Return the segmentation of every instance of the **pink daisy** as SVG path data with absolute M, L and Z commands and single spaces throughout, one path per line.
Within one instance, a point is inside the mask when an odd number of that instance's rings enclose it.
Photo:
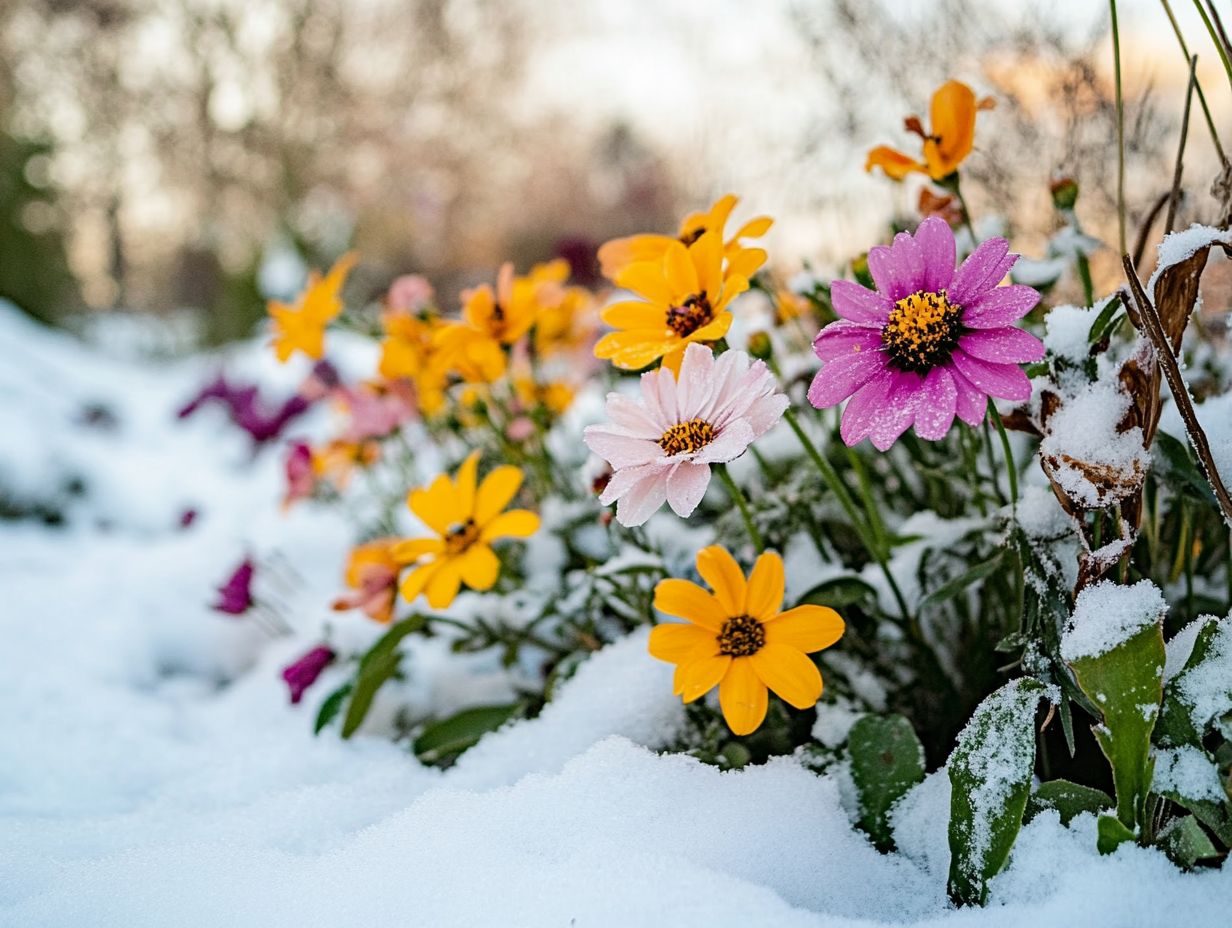
M 728 351 L 716 359 L 710 349 L 697 343 L 687 346 L 678 375 L 665 368 L 642 374 L 640 400 L 619 393 L 608 394 L 606 408 L 611 424 L 587 427 L 584 439 L 589 448 L 609 462 L 614 472 L 599 500 L 605 505 L 618 500 L 616 519 L 624 526 L 642 525 L 666 500 L 677 515 L 688 518 L 700 502 L 710 481 L 710 464 L 731 461 L 744 453 L 748 445 L 777 422 L 789 403 L 786 396 L 776 391 L 774 378 L 761 361 L 752 361 L 745 352 Z
M 1008 253 L 1008 243 L 999 237 L 986 240 L 955 270 L 955 240 L 949 225 L 937 216 L 922 221 L 914 235 L 899 233 L 890 246 L 877 246 L 868 253 L 868 267 L 878 289 L 874 292 L 848 280 L 833 280 L 831 294 L 838 320 L 818 333 L 813 350 L 824 363 L 807 392 L 810 402 L 818 408 L 831 407 L 850 397 L 842 416 L 841 437 L 849 447 L 868 437 L 879 450 L 885 451 L 913 424 L 918 437 L 935 441 L 945 437 L 956 415 L 973 427 L 983 422 L 989 396 L 1020 402 L 1030 399 L 1030 382 L 1018 365 L 1042 359 L 1045 350 L 1040 339 L 1012 325 L 1038 303 L 1039 293 L 1025 285 L 997 286 L 1019 257 Z

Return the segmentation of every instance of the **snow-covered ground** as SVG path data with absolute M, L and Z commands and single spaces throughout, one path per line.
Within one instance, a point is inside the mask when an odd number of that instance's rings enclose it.
M 0 307 L 0 488 L 26 501 L 54 497 L 67 513 L 66 525 L 48 528 L 32 520 L 0 522 L 0 926 L 208 926 L 401 925 L 516 926 L 751 925 L 1222 926 L 1232 910 L 1232 872 L 1182 875 L 1159 853 L 1125 845 L 1109 858 L 1095 855 L 1094 818 L 1082 815 L 1067 829 L 1049 812 L 1027 824 L 985 910 L 953 910 L 946 901 L 948 779 L 936 773 L 905 799 L 898 816 L 898 854 L 882 856 L 851 826 L 837 778 L 813 775 L 792 758 L 727 774 L 685 757 L 656 754 L 682 719 L 667 665 L 649 659 L 640 633 L 593 656 L 539 717 L 488 736 L 447 773 L 426 767 L 382 737 L 312 737 L 310 720 L 332 681 L 327 676 L 298 707 L 289 706 L 280 668 L 317 642 L 326 620 L 372 636 L 371 622 L 328 612 L 352 529 L 340 514 L 302 506 L 283 514 L 280 454 L 251 455 L 247 437 L 210 412 L 178 424 L 173 413 L 219 366 L 217 357 L 147 365 L 112 359 Z M 210 611 L 214 588 L 249 549 L 284 566 L 263 591 L 297 631 L 273 641 L 252 624 Z M 496 656 L 453 657 L 417 641 L 412 676 L 426 701 L 458 703 L 466 679 L 500 682 Z M 286 392 L 298 381 L 255 343 L 234 349 L 227 366 Z M 179 522 L 187 507 L 200 513 L 187 530 Z M 78 496 L 62 489 L 76 479 L 85 485 Z

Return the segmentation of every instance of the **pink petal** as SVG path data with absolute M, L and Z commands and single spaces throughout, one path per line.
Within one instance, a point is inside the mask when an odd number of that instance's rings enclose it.
M 635 527 L 643 524 L 665 503 L 668 470 L 660 471 L 637 482 L 620 500 L 617 506 L 616 520 L 626 527 Z
M 659 405 L 669 422 L 680 422 L 679 400 L 676 380 L 671 370 L 660 367 L 655 385 Z
M 968 354 L 976 358 L 997 363 L 1028 363 L 1041 360 L 1045 354 L 1044 345 L 1037 337 L 1023 330 L 1012 327 L 990 329 L 982 329 L 963 335 L 959 340 L 959 347 Z
M 607 398 L 606 411 L 613 424 L 628 431 L 630 434 L 649 439 L 658 439 L 666 429 L 669 423 L 657 421 L 647 409 L 628 396 L 616 393 L 610 393 Z
M 951 360 L 956 369 L 975 386 L 989 395 L 1017 402 L 1027 401 L 1031 395 L 1030 381 L 1018 366 L 1011 364 L 1000 364 L 986 361 L 970 356 L 960 349 L 954 349 Z
M 905 267 L 889 246 L 876 246 L 869 250 L 867 258 L 869 270 L 879 291 L 892 303 L 915 291 L 910 265 Z
M 666 427 L 676 421 L 672 412 L 663 410 L 659 399 L 658 380 L 664 376 L 670 377 L 672 373 L 662 368 L 641 374 L 639 383 L 642 396 L 642 404 L 651 420 Z M 609 395 L 609 415 L 611 400 Z
M 643 465 L 663 456 L 662 448 L 656 442 L 643 438 L 619 434 L 607 430 L 600 426 L 590 426 L 585 429 L 583 437 L 585 443 L 591 451 L 603 458 L 615 469 Z
M 1002 238 L 991 238 L 980 244 L 955 273 L 949 292 L 952 301 L 964 305 L 972 301 L 988 289 L 996 285 L 1008 270 L 1004 265 L 1008 250 L 1008 242 Z M 1016 257 L 1016 255 L 1010 261 L 1011 266 Z
M 855 353 L 879 350 L 882 346 L 880 333 L 876 330 L 840 319 L 823 328 L 813 342 L 813 351 L 821 361 L 831 361 L 841 356 Z
M 924 381 L 917 373 L 893 371 L 891 382 L 881 412 L 869 432 L 869 437 L 875 447 L 881 451 L 888 450 L 903 432 L 910 427 L 915 417 Z
M 956 413 L 958 417 L 972 427 L 978 427 L 983 421 L 987 411 L 987 394 L 978 389 L 955 368 L 951 367 L 949 371 L 957 390 L 956 403 Z
M 935 367 L 925 377 L 915 415 L 914 428 L 917 435 L 924 439 L 934 441 L 944 438 L 951 426 L 955 415 L 958 391 L 953 378 L 945 367 Z
M 987 329 L 1010 325 L 1026 314 L 1039 302 L 1040 296 L 1038 292 L 1026 285 L 1008 285 L 987 291 L 969 304 L 964 304 L 963 323 L 970 328 Z
M 692 343 L 687 345 L 677 378 L 677 400 L 681 413 L 690 418 L 689 411 L 696 409 L 705 403 L 716 380 L 715 375 L 716 362 L 711 349 L 698 343 Z
M 756 437 L 749 422 L 742 418 L 728 423 L 714 441 L 704 447 L 692 456 L 692 461 L 699 463 L 723 463 L 733 460 L 741 455 Z
M 812 382 L 808 392 L 808 400 L 817 408 L 827 408 L 841 402 L 886 368 L 886 359 L 882 353 L 861 353 L 847 355 L 825 363 Z
M 785 395 L 778 392 L 769 396 L 762 397 L 750 405 L 744 417 L 751 427 L 755 437 L 759 437 L 777 424 L 784 412 L 790 404 L 790 399 Z
M 892 303 L 881 294 L 868 289 L 853 281 L 835 280 L 831 282 L 831 299 L 834 310 L 842 318 L 858 325 L 880 328 L 887 322 Z
M 675 513 L 683 519 L 690 516 L 704 496 L 710 480 L 710 469 L 708 465 L 682 462 L 670 472 L 666 484 L 666 493 L 667 501 Z
M 924 272 L 921 289 L 926 292 L 936 292 L 950 288 L 954 275 L 956 260 L 956 249 L 954 235 L 948 223 L 939 217 L 934 216 L 926 219 L 920 224 L 915 233 L 915 241 L 922 255 L 924 263 Z
M 868 435 L 879 414 L 892 380 L 892 372 L 887 369 L 854 393 L 844 409 L 841 421 L 840 432 L 843 442 L 849 446 L 855 446 Z
M 609 505 L 629 492 L 640 482 L 651 476 L 664 473 L 671 466 L 666 464 L 661 460 L 650 463 L 616 470 L 610 479 L 599 498 L 599 502 L 604 505 Z

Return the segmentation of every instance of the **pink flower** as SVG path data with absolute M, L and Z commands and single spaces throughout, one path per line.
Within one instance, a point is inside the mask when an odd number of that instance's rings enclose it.
M 285 461 L 285 471 L 287 483 L 287 488 L 282 507 L 287 508 L 300 499 L 306 498 L 312 495 L 316 484 L 316 475 L 314 470 L 312 450 L 309 445 L 300 440 L 289 444 Z
M 320 645 L 313 648 L 283 670 L 281 675 L 289 687 L 291 704 L 296 704 L 300 702 L 305 691 L 316 681 L 320 674 L 336 657 L 335 651 L 324 645 Z
M 842 416 L 841 436 L 849 447 L 867 437 L 884 452 L 913 424 L 918 437 L 937 441 L 946 435 L 956 416 L 975 427 L 986 415 L 988 395 L 1018 402 L 1029 400 L 1032 387 L 1018 364 L 1040 360 L 1045 354 L 1040 339 L 1012 325 L 1036 305 L 1040 294 L 1025 285 L 997 286 L 1017 260 L 1003 238 L 985 240 L 955 271 L 955 241 L 948 223 L 936 216 L 920 223 L 915 235 L 899 233 L 891 245 L 871 248 L 867 264 L 877 286 L 875 293 L 851 281 L 834 280 L 831 293 L 835 312 L 842 318 L 821 330 L 814 343 L 814 352 L 824 363 L 808 391 L 809 401 L 818 408 L 831 407 L 850 397 Z
M 606 409 L 612 424 L 587 427 L 584 440 L 590 449 L 610 463 L 614 472 L 599 498 L 604 505 L 618 500 L 616 518 L 624 526 L 642 525 L 666 500 L 679 517 L 688 517 L 700 502 L 710 481 L 710 464 L 732 461 L 779 420 L 789 399 L 776 391 L 774 378 L 761 361 L 753 362 L 745 352 L 728 351 L 716 359 L 710 349 L 697 343 L 688 345 L 677 376 L 665 367 L 642 375 L 640 401 L 619 393 L 608 394 Z
M 233 616 L 243 615 L 253 606 L 255 601 L 252 595 L 251 587 L 256 567 L 250 558 L 245 558 L 235 569 L 222 586 L 218 588 L 219 599 L 211 606 L 214 610 Z
M 389 435 L 414 415 L 414 407 L 407 397 L 397 390 L 373 383 L 360 385 L 356 388 L 340 387 L 335 392 L 336 397 L 349 412 L 350 420 L 341 437 L 346 441 L 357 443 Z
M 390 309 L 416 312 L 429 306 L 434 296 L 434 290 L 430 282 L 421 275 L 412 274 L 398 277 L 391 283 L 387 296 L 387 303 Z

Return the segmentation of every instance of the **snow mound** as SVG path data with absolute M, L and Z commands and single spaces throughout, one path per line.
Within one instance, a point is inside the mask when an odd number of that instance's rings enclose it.
M 1159 589 L 1148 580 L 1142 580 L 1131 586 L 1123 586 L 1110 581 L 1102 581 L 1081 591 L 1076 599 L 1074 611 L 1062 635 L 1061 656 L 1067 661 L 1104 654 L 1128 640 L 1140 630 L 1161 621 L 1168 611 L 1168 606 Z

